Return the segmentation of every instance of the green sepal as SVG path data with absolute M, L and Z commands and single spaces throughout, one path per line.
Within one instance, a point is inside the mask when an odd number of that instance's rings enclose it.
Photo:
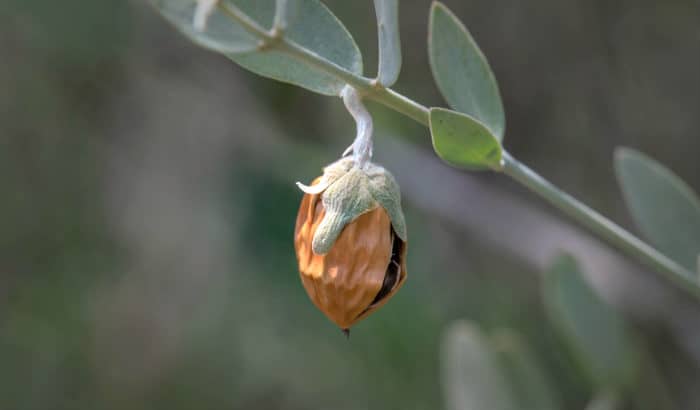
M 370 190 L 374 198 L 387 212 L 390 218 L 394 230 L 400 239 L 407 242 L 407 232 L 405 220 L 401 205 L 401 201 L 400 188 L 393 175 L 380 166 L 372 164 L 367 173 L 370 179 Z
M 312 249 L 314 253 L 322 255 L 328 253 L 346 225 L 361 215 L 380 206 L 385 209 L 390 219 L 394 231 L 403 241 L 407 241 L 407 232 L 405 220 L 401 207 L 400 190 L 396 181 L 392 175 L 382 167 L 372 163 L 368 163 L 363 167 L 358 166 L 352 157 L 345 157 L 325 167 L 323 176 L 317 185 L 307 186 L 297 182 L 298 187 L 307 194 L 321 194 L 322 202 L 326 212 L 312 239 Z
M 364 213 L 376 207 L 377 203 L 372 196 L 369 189 L 369 178 L 363 171 L 355 167 L 341 177 L 327 188 L 322 195 L 322 200 L 326 213 L 313 236 L 312 247 L 315 254 L 324 254 L 328 252 L 346 225 Z

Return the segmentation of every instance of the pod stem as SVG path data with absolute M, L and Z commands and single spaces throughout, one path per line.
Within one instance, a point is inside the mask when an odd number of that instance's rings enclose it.
M 343 155 L 345 155 L 352 151 L 357 165 L 361 168 L 365 168 L 367 164 L 371 159 L 373 152 L 373 121 L 371 115 L 365 106 L 357 89 L 347 84 L 343 89 L 340 94 L 346 108 L 356 122 L 356 136 L 352 145 L 347 149 Z

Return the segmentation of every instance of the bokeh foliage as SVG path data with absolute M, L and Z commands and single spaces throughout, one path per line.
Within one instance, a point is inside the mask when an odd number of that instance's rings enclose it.
M 332 102 L 297 89 L 257 79 L 184 41 L 141 2 L 104 1 L 68 2 L 6 0 L 0 4 L 0 45 L 6 62 L 0 66 L 0 185 L 4 192 L 0 214 L 0 409 L 183 408 L 444 408 L 438 358 L 441 333 L 454 319 L 471 319 L 488 332 L 513 328 L 540 364 L 566 408 L 583 408 L 595 391 L 549 322 L 539 285 L 539 267 L 506 249 L 483 242 L 479 232 L 462 230 L 426 209 L 407 204 L 411 238 L 408 284 L 381 312 L 359 325 L 349 343 L 310 304 L 299 285 L 290 238 L 299 194 L 291 182 L 309 179 L 347 145 L 351 123 Z M 556 179 L 619 217 L 626 215 L 609 166 L 591 167 L 591 163 L 609 164 L 612 145 L 633 144 L 668 164 L 692 186 L 699 186 L 695 110 L 700 94 L 686 84 L 700 65 L 694 46 L 698 28 L 690 14 L 693 2 L 568 2 L 528 6 L 505 0 L 497 2 L 450 2 L 450 7 L 467 19 L 501 80 L 509 116 L 509 144 L 517 151 Z M 664 380 L 673 380 L 671 392 L 679 407 L 694 400 L 686 386 L 697 378 L 698 370 L 663 320 L 644 320 L 631 309 L 630 324 L 660 367 L 640 374 L 643 393 L 662 401 Z M 422 45 L 405 49 L 400 88 L 442 106 L 431 82 L 424 44 L 428 3 L 402 7 L 404 43 Z M 208 211 L 217 215 L 213 245 L 223 257 L 217 266 L 198 256 L 202 220 L 192 218 L 200 210 L 187 200 L 166 195 L 173 179 L 188 188 L 212 185 Z M 363 48 L 369 73 L 374 64 L 371 4 L 329 1 Z M 274 123 L 296 151 L 250 149 L 244 144 L 222 146 L 229 155 L 200 162 L 198 146 L 216 143 L 205 132 L 236 141 L 263 139 Z M 379 133 L 401 135 L 430 149 L 425 130 L 414 128 L 402 118 L 377 109 Z M 221 184 L 192 177 L 167 179 L 192 163 L 203 169 L 218 162 Z M 221 93 L 236 93 L 243 88 L 260 101 L 242 98 L 225 107 L 212 102 Z M 132 89 L 160 80 L 165 86 L 149 90 L 152 100 Z M 143 165 L 148 161 L 163 161 L 162 177 Z M 115 209 L 143 216 L 130 226 Z M 170 107 L 175 99 L 185 107 L 180 114 L 152 107 Z M 142 192 L 143 202 L 122 193 Z M 506 191 L 513 189 L 505 183 L 488 180 Z M 468 212 L 470 204 L 449 203 Z M 206 126 L 223 117 L 221 128 Z M 377 157 L 391 158 L 392 153 L 377 151 Z

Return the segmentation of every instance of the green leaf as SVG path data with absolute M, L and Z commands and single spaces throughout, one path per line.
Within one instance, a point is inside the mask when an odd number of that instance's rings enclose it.
M 430 63 L 435 80 L 443 96 L 452 108 L 465 113 L 480 121 L 502 142 L 505 128 L 505 115 L 496 79 L 485 57 L 466 28 L 452 12 L 440 2 L 433 2 L 430 15 L 428 44 Z
M 453 166 L 476 170 L 491 169 L 497 169 L 501 167 L 502 149 L 500 142 L 483 124 L 467 115 L 446 109 L 440 108 L 430 108 L 430 128 L 434 150 L 442 159 Z
M 632 338 L 621 317 L 597 295 L 584 279 L 575 260 L 566 254 L 558 257 L 544 279 L 543 290 L 546 308 L 555 326 L 574 355 L 576 361 L 583 373 L 599 389 L 615 389 L 628 386 L 633 382 L 636 372 L 639 354 Z
M 296 20 L 287 27 L 286 38 L 355 74 L 362 75 L 362 58 L 359 48 L 348 31 L 326 6 L 317 0 L 298 0 Z M 260 52 L 244 54 L 229 54 L 228 57 L 245 68 L 262 76 L 293 84 L 326 95 L 339 95 L 345 83 L 313 66 L 273 49 L 268 49 Z M 272 5 L 266 8 L 258 7 L 259 14 L 255 15 L 248 14 L 264 27 L 270 27 L 274 17 L 274 1 L 266 1 Z M 246 13 L 251 9 L 242 3 L 238 6 Z M 247 0 L 254 6 L 258 3 L 267 3 L 263 1 Z
M 206 29 L 202 32 L 197 31 L 193 26 L 195 10 L 197 4 L 196 0 L 152 0 L 152 4 L 159 10 L 166 19 L 198 45 L 217 52 L 231 54 L 251 51 L 256 49 L 258 40 L 239 25 L 233 23 L 230 18 L 217 9 L 212 13 L 207 22 Z
M 271 29 L 274 22 L 286 26 L 284 37 L 357 75 L 362 75 L 362 58 L 359 48 L 348 31 L 324 4 L 317 0 L 220 0 L 220 5 L 210 15 L 205 32 L 199 32 L 192 27 L 197 0 L 151 0 L 155 7 L 181 31 L 199 45 L 224 54 L 243 67 L 262 76 L 293 84 L 326 95 L 338 95 L 344 86 L 344 82 L 320 70 L 314 66 L 271 48 L 260 47 L 261 39 L 250 33 L 222 9 L 236 7 L 263 30 Z
M 379 66 L 378 71 L 378 79 L 381 85 L 385 87 L 389 87 L 397 81 L 401 68 L 402 61 L 401 48 L 399 29 L 399 4 L 398 0 L 374 0 L 375 11 L 377 19 L 378 29 Z
M 463 321 L 459 321 L 452 324 L 447 330 L 442 341 L 441 358 L 442 380 L 447 410 L 513 410 L 517 409 L 510 394 L 510 388 L 500 369 L 495 355 L 489 348 L 489 342 L 482 334 L 477 327 Z
M 494 333 L 492 337 L 493 343 L 500 362 L 507 375 L 520 408 L 525 409 L 552 410 L 558 410 L 562 408 L 561 399 L 551 387 L 551 383 L 545 371 L 540 365 L 536 358 L 517 334 L 510 329 L 503 329 Z
M 700 252 L 700 201 L 691 188 L 672 172 L 661 164 L 639 152 L 626 148 L 617 148 L 615 155 L 615 168 L 626 202 L 639 229 L 659 250 L 692 272 L 697 268 L 697 259 Z

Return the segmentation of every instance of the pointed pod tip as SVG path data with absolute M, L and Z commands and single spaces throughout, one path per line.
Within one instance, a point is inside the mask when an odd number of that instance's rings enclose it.
M 296 182 L 297 187 L 302 191 L 307 194 L 319 194 L 325 190 L 328 186 L 328 182 L 321 180 L 319 183 L 314 185 L 308 186 L 300 182 Z
M 350 340 L 349 339 L 350 335 L 350 329 L 348 328 L 344 328 L 346 329 L 341 329 L 342 333 L 345 335 L 346 339 Z

